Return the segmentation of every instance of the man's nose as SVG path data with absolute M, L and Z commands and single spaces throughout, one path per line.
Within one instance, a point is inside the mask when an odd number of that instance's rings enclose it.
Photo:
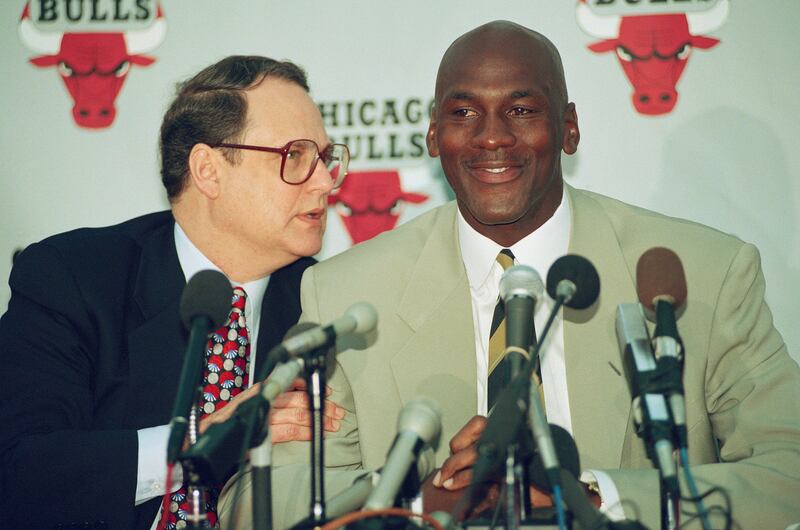
M 315 168 L 306 184 L 306 188 L 309 190 L 320 191 L 324 194 L 328 194 L 333 190 L 334 182 L 333 178 L 325 163 L 321 160 L 318 160 Z
M 516 139 L 505 116 L 489 113 L 483 117 L 474 137 L 474 141 L 479 147 L 492 150 L 513 145 Z

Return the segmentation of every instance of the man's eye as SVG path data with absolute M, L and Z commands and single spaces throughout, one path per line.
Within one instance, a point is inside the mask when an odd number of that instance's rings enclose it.
M 532 111 L 533 113 L 532 109 L 524 107 L 516 106 L 518 107 L 514 107 L 510 110 L 509 114 L 515 116 L 520 116 L 530 114 Z
M 454 111 L 453 110 L 453 115 L 460 117 L 472 117 L 476 115 L 477 114 L 474 110 L 465 108 L 461 108 Z

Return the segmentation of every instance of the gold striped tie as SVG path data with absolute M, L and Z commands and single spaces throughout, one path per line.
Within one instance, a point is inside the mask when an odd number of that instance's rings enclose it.
M 499 395 L 505 386 L 510 382 L 511 376 L 509 363 L 503 362 L 506 346 L 506 324 L 504 302 L 499 297 L 494 311 L 490 334 L 488 353 L 488 410 L 491 411 Z M 510 249 L 502 249 L 496 259 L 505 271 L 514 264 L 514 256 Z M 544 408 L 544 398 L 539 359 L 537 357 L 533 378 Z M 534 345 L 536 342 L 535 329 L 532 335 Z M 532 320 L 531 326 L 535 325 Z
M 492 409 L 499 394 L 511 378 L 506 363 L 502 363 L 506 346 L 506 324 L 504 304 L 498 295 L 498 300 L 496 304 L 491 325 L 488 352 L 488 410 Z M 510 249 L 502 249 L 496 259 L 504 271 L 513 265 L 514 256 Z

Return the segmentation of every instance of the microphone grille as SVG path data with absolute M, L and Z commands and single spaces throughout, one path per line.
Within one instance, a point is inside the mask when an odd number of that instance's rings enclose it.
M 374 306 L 366 302 L 357 302 L 349 307 L 346 311 L 345 314 L 354 319 L 356 324 L 353 332 L 357 334 L 361 334 L 373 331 L 377 327 L 378 316 Z
M 543 281 L 537 271 L 531 267 L 526 265 L 516 265 L 507 269 L 502 275 L 499 286 L 500 292 L 500 298 L 505 302 L 509 299 L 516 296 L 530 297 L 536 300 L 540 299 L 544 289 Z
M 441 433 L 442 423 L 442 413 L 439 404 L 431 398 L 421 396 L 413 399 L 405 404 L 398 417 L 397 428 L 398 432 L 410 431 L 415 433 L 427 444 L 433 446 L 438 445 L 438 441 Z
M 182 321 L 187 328 L 191 327 L 192 320 L 198 317 L 206 317 L 213 323 L 212 328 L 217 328 L 224 323 L 231 309 L 231 303 L 233 291 L 229 281 L 223 274 L 218 271 L 209 269 L 200 271 L 190 278 L 183 290 L 180 302 L 180 313 Z

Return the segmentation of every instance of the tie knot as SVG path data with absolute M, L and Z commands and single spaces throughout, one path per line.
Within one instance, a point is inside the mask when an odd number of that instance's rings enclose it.
M 511 250 L 506 248 L 501 250 L 498 254 L 496 260 L 502 267 L 504 271 L 511 267 L 514 263 L 514 256 Z

